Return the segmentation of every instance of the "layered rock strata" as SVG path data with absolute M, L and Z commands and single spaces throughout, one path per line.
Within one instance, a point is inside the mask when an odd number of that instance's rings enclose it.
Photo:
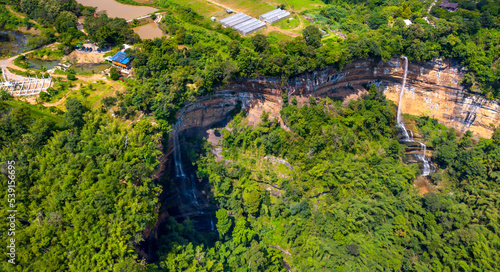
M 356 98 L 369 84 L 374 83 L 383 89 L 387 98 L 398 104 L 403 72 L 401 59 L 396 58 L 387 62 L 359 61 L 350 64 L 340 71 L 333 68 L 326 68 L 292 77 L 284 84 L 277 78 L 249 79 L 237 81 L 210 96 L 202 97 L 195 102 L 185 106 L 178 114 L 180 129 L 191 135 L 207 136 L 207 130 L 213 127 L 223 127 L 230 119 L 231 113 L 241 102 L 241 107 L 249 113 L 248 118 L 250 125 L 258 122 L 263 111 L 270 112 L 270 118 L 279 117 L 282 102 L 281 95 L 283 91 L 288 92 L 290 100 L 293 95 L 300 102 L 306 102 L 309 96 L 320 97 L 329 97 L 336 99 Z M 469 92 L 460 85 L 461 79 L 465 72 L 459 65 L 451 60 L 442 61 L 438 60 L 429 62 L 409 64 L 408 78 L 403 99 L 402 112 L 419 116 L 423 115 L 435 118 L 441 123 L 463 132 L 470 130 L 476 135 L 482 137 L 490 137 L 499 123 L 500 118 L 498 114 L 500 106 L 496 101 L 489 101 L 479 94 Z
M 266 78 L 238 80 L 211 95 L 198 98 L 195 102 L 188 104 L 177 113 L 178 123 L 174 126 L 178 137 L 187 138 L 193 136 L 204 137 L 214 142 L 218 141 L 213 128 L 225 127 L 237 110 L 241 108 L 247 111 L 247 120 L 249 125 L 257 125 L 264 110 L 270 113 L 270 119 L 276 118 L 280 120 L 280 111 L 282 107 L 282 93 L 286 92 L 290 101 L 294 97 L 301 103 L 307 103 L 310 96 L 319 98 L 328 97 L 341 100 L 354 99 L 366 92 L 366 88 L 372 83 L 380 87 L 388 99 L 398 104 L 403 74 L 402 60 L 397 57 L 387 62 L 376 62 L 368 60 L 356 61 L 339 70 L 332 68 L 321 69 L 291 77 L 285 84 L 278 78 Z M 402 112 L 418 116 L 423 115 L 435 118 L 441 123 L 463 132 L 470 130 L 476 135 L 482 137 L 491 137 L 494 130 L 500 123 L 498 114 L 500 106 L 496 101 L 488 101 L 483 96 L 464 90 L 460 83 L 465 71 L 456 63 L 451 60 L 437 60 L 423 63 L 410 63 L 402 103 Z M 195 176 L 189 173 L 195 170 L 183 154 L 177 159 L 177 164 L 185 165 L 187 178 L 180 178 L 175 176 L 174 148 L 180 148 L 182 154 L 182 140 L 174 145 L 171 134 L 167 159 L 163 165 L 169 178 L 163 192 L 161 214 L 181 219 L 191 217 L 206 229 L 213 230 L 214 214 L 207 199 L 210 192 L 209 186 L 198 181 Z M 152 230 L 144 233 L 146 241 L 154 240 L 161 231 L 162 222 L 167 216 L 160 216 L 159 220 Z

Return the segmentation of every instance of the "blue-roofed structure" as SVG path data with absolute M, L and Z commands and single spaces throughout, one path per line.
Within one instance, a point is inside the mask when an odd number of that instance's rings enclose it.
M 134 56 L 127 55 L 125 52 L 121 52 L 121 51 L 117 53 L 109 59 L 115 65 L 125 68 L 129 68 L 131 63 L 134 58 Z

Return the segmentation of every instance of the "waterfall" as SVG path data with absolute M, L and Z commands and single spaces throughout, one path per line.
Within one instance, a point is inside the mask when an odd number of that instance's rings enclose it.
M 196 207 L 199 213 L 204 214 L 200 210 L 200 206 L 196 196 L 194 178 L 192 174 L 190 178 L 185 175 L 183 167 L 181 155 L 179 142 L 178 135 L 178 129 L 175 125 L 172 132 L 173 140 L 173 149 L 174 157 L 175 171 L 176 177 L 182 180 L 183 191 L 186 196 L 191 199 L 191 203 Z M 191 188 L 187 188 L 188 183 Z
M 471 102 L 471 106 L 469 106 L 467 114 L 465 118 L 462 123 L 463 123 L 462 132 L 464 132 L 470 128 L 470 127 L 475 121 L 477 117 L 478 110 L 482 107 L 483 101 L 481 97 L 477 97 L 477 99 L 473 98 Z
M 407 130 L 401 116 L 401 110 L 402 100 L 406 83 L 407 74 L 408 68 L 408 60 L 406 56 L 402 56 L 405 60 L 404 72 L 402 85 L 401 90 L 399 96 L 399 102 L 397 112 L 397 125 L 401 132 L 403 137 L 402 141 L 409 143 L 416 143 L 420 145 L 421 154 L 415 154 L 415 157 L 420 161 L 421 161 L 423 166 L 422 173 L 423 176 L 428 176 L 430 173 L 435 171 L 435 167 L 430 160 L 431 159 L 426 158 L 426 146 L 424 143 L 417 141 L 413 139 L 413 133 L 411 130 Z
M 190 179 L 191 183 L 191 194 L 193 198 L 192 197 L 192 202 L 198 211 L 199 214 L 202 215 L 204 214 L 204 211 L 202 210 L 195 192 L 195 179 L 192 174 Z
M 399 101 L 397 113 L 397 121 L 398 125 L 401 125 L 402 123 L 402 126 L 406 132 L 406 129 L 403 124 L 401 118 L 401 107 L 402 99 L 406 82 L 407 75 L 408 61 L 407 57 L 406 56 L 402 56 L 405 60 L 404 74 L 403 79 L 402 86 L 399 97 Z M 407 136 L 407 133 L 406 134 Z
M 173 156 L 175 167 L 175 176 L 177 181 L 175 185 L 178 195 L 182 203 L 195 209 L 194 214 L 188 213 L 196 217 L 201 216 L 205 216 L 206 214 L 202 206 L 198 200 L 198 197 L 196 193 L 196 183 L 195 185 L 196 178 L 193 173 L 187 175 L 185 174 L 182 161 L 179 139 L 178 134 L 179 129 L 179 125 L 174 125 L 171 135 L 172 139 L 173 151 Z M 197 221 L 195 218 L 195 222 Z
M 172 132 L 173 136 L 173 147 L 174 157 L 175 169 L 176 177 L 180 177 L 185 178 L 185 175 L 183 169 L 182 163 L 181 156 L 178 139 L 177 128 L 175 125 Z

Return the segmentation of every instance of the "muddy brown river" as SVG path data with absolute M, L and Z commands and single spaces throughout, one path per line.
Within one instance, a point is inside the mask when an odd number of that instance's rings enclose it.
M 157 11 L 157 9 L 151 7 L 127 5 L 119 3 L 113 0 L 75 0 L 81 4 L 87 6 L 97 7 L 97 11 L 106 11 L 109 17 L 116 18 L 114 17 L 123 18 L 129 20 L 152 13 Z

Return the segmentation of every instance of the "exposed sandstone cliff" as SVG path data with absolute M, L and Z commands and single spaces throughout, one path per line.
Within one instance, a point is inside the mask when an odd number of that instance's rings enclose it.
M 184 107 L 178 114 L 180 128 L 190 134 L 194 133 L 200 136 L 208 136 L 206 132 L 210 128 L 215 126 L 219 127 L 224 126 L 229 121 L 231 112 L 240 102 L 242 107 L 249 112 L 248 120 L 251 125 L 257 123 L 263 110 L 271 113 L 270 118 L 278 117 L 281 109 L 281 91 L 288 91 L 289 95 L 294 96 L 301 102 L 306 102 L 309 96 L 322 97 L 330 97 L 336 99 L 355 97 L 364 90 L 362 86 L 373 83 L 383 88 L 387 98 L 398 104 L 403 72 L 401 59 L 396 58 L 386 62 L 358 61 L 348 65 L 341 71 L 331 68 L 325 68 L 293 77 L 283 85 L 278 78 L 253 79 L 237 81 L 212 95 L 200 98 L 195 102 Z M 409 67 L 407 84 L 403 98 L 402 112 L 414 115 L 426 115 L 437 119 L 441 123 L 463 132 L 469 130 L 482 137 L 490 137 L 494 129 L 499 123 L 498 111 L 500 106 L 497 102 L 487 100 L 480 95 L 469 92 L 463 89 L 460 83 L 464 70 L 451 60 L 443 61 L 437 60 L 432 62 L 418 63 L 411 63 Z
M 388 99 L 398 103 L 403 73 L 402 60 L 396 58 L 386 62 L 358 61 L 348 65 L 341 71 L 331 68 L 325 68 L 293 77 L 287 82 L 283 84 L 279 78 L 248 79 L 237 81 L 209 96 L 202 97 L 182 108 L 177 114 L 178 122 L 175 130 L 181 138 L 194 135 L 209 138 L 213 141 L 217 139 L 212 128 L 226 126 L 235 110 L 240 107 L 248 112 L 247 119 L 249 125 L 258 124 L 263 111 L 269 112 L 271 119 L 276 117 L 280 119 L 280 111 L 282 107 L 282 92 L 287 92 L 290 100 L 293 95 L 300 103 L 307 103 L 309 96 L 320 97 L 330 97 L 334 99 L 354 99 L 367 91 L 363 88 L 373 82 L 383 89 Z M 494 129 L 500 123 L 498 113 L 500 107 L 497 102 L 488 101 L 481 96 L 464 90 L 459 84 L 464 73 L 462 68 L 451 61 L 437 61 L 413 64 L 412 62 L 409 66 L 405 91 L 402 102 L 402 112 L 414 115 L 425 115 L 438 119 L 440 123 L 461 131 L 472 130 L 477 136 L 490 137 Z M 210 189 L 206 183 L 196 181 L 193 176 L 187 179 L 174 176 L 173 137 L 170 137 L 169 150 L 166 161 L 163 165 L 166 172 L 170 174 L 169 183 L 164 189 L 162 196 L 162 206 L 159 219 L 153 228 L 143 233 L 147 243 L 145 250 L 151 252 L 151 244 L 162 231 L 163 222 L 169 215 L 182 220 L 188 216 L 206 229 L 213 228 L 213 213 L 210 209 L 208 199 Z M 188 168 L 191 163 L 184 157 L 176 159 Z M 182 152 L 182 141 L 176 145 Z M 185 172 L 195 172 L 192 167 Z M 144 251 L 142 255 L 149 256 Z

